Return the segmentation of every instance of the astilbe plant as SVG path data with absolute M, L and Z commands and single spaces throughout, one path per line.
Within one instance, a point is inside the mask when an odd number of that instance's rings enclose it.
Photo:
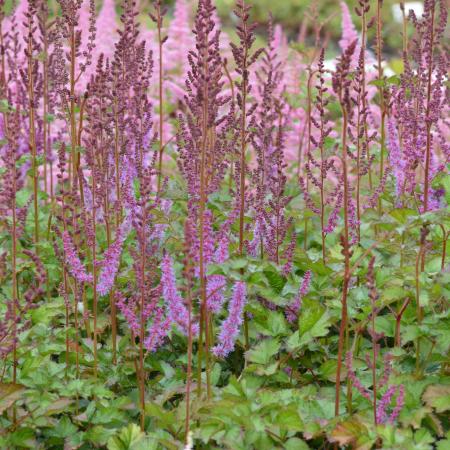
M 269 260 L 277 264 L 284 262 L 284 273 L 288 273 L 292 264 L 293 253 L 296 237 L 295 231 L 291 231 L 291 243 L 283 249 L 283 245 L 293 224 L 293 218 L 288 216 L 287 207 L 292 198 L 285 193 L 287 179 L 285 172 L 287 165 L 285 158 L 286 134 L 286 123 L 283 117 L 283 111 L 285 107 L 284 99 L 279 97 L 276 92 L 281 88 L 281 95 L 283 91 L 283 84 L 280 63 L 274 55 L 273 48 L 273 28 L 269 24 L 269 48 L 264 51 L 260 69 L 257 76 L 261 83 L 260 102 L 256 110 L 256 132 L 252 141 L 256 155 L 256 167 L 253 172 L 252 177 L 254 192 L 253 206 L 255 217 L 255 226 L 253 230 L 253 240 L 248 243 L 249 251 L 252 256 L 268 256 Z
M 354 221 L 356 216 L 356 212 L 352 207 L 352 203 L 351 187 L 349 183 L 349 175 L 347 161 L 347 132 L 350 103 L 350 89 L 351 81 L 349 77 L 350 72 L 351 58 L 355 50 L 357 41 L 355 39 L 347 48 L 340 58 L 337 66 L 332 78 L 332 84 L 333 90 L 338 97 L 342 113 L 342 135 L 341 144 L 342 148 L 341 157 L 342 176 L 341 176 L 343 199 L 344 223 L 344 229 L 341 237 L 342 251 L 344 258 L 344 270 L 341 305 L 342 307 L 341 320 L 339 333 L 338 356 L 336 378 L 335 413 L 338 416 L 340 405 L 340 394 L 341 372 L 344 348 L 344 336 L 347 326 L 348 315 L 347 306 L 347 301 L 350 278 L 350 268 L 351 246 L 350 234 L 352 230 L 355 236 Z
M 300 183 L 306 206 L 320 217 L 322 245 L 322 259 L 325 264 L 326 258 L 326 236 L 332 232 L 336 227 L 343 196 L 340 185 L 329 181 L 333 178 L 338 179 L 342 176 L 336 165 L 336 161 L 332 152 L 330 155 L 330 147 L 332 128 L 329 122 L 327 107 L 330 100 L 327 96 L 328 89 L 325 84 L 324 49 L 322 49 L 317 65 L 318 84 L 316 85 L 317 95 L 314 104 L 316 114 L 311 115 L 311 122 L 318 132 L 317 139 L 312 133 L 310 137 L 312 148 L 308 144 L 308 150 L 305 157 L 305 165 L 306 179 L 300 176 Z M 319 190 L 319 204 L 317 207 L 309 193 L 307 183 Z M 327 219 L 326 209 L 329 210 Z
M 236 139 L 239 143 L 239 148 L 238 161 L 235 172 L 236 178 L 236 197 L 239 204 L 239 253 L 242 257 L 244 249 L 244 221 L 247 208 L 246 202 L 247 164 L 247 147 L 251 140 L 255 124 L 257 103 L 249 103 L 252 87 L 250 83 L 250 70 L 257 60 L 263 49 L 258 49 L 252 55 L 251 50 L 255 40 L 255 32 L 256 24 L 249 22 L 251 6 L 245 4 L 245 0 L 238 0 L 235 8 L 234 13 L 239 20 L 236 30 L 239 40 L 239 46 L 231 43 L 232 52 L 236 66 L 236 72 L 242 79 L 235 82 L 237 90 L 237 104 L 240 112 L 236 118 L 237 135 Z
M 198 364 L 198 393 L 201 393 L 202 348 L 205 347 L 205 355 L 208 397 L 211 393 L 209 366 L 209 356 L 211 343 L 210 314 L 207 308 L 207 283 L 206 279 L 207 249 L 207 209 L 208 197 L 218 189 L 228 164 L 228 155 L 230 151 L 230 131 L 233 124 L 234 116 L 232 109 L 227 113 L 223 112 L 230 98 L 222 95 L 221 91 L 224 84 L 219 46 L 220 31 L 215 29 L 213 15 L 215 8 L 210 0 L 201 0 L 198 5 L 194 29 L 196 40 L 196 49 L 189 53 L 190 70 L 186 82 L 187 94 L 185 98 L 186 112 L 180 118 L 180 130 L 178 134 L 179 166 L 187 184 L 189 217 L 197 230 L 201 312 L 200 317 Z
M 132 268 L 133 280 L 125 288 L 128 293 L 124 294 L 121 289 L 115 293 L 117 305 L 126 319 L 130 328 L 133 344 L 137 345 L 138 355 L 137 365 L 139 369 L 137 374 L 139 390 L 141 421 L 141 428 L 144 429 L 145 419 L 145 384 L 146 376 L 144 364 L 144 360 L 148 352 L 153 352 L 162 344 L 173 319 L 172 311 L 170 303 L 166 308 L 161 302 L 161 296 L 167 297 L 171 294 L 167 289 L 167 276 L 170 276 L 170 268 L 166 264 L 163 268 L 163 273 L 160 283 L 158 275 L 158 269 L 161 259 L 159 235 L 155 233 L 154 215 L 156 210 L 160 205 L 160 199 L 157 194 L 152 194 L 151 188 L 156 180 L 156 153 L 151 160 L 150 165 L 142 170 L 142 174 L 138 175 L 139 193 L 137 199 L 132 199 L 130 217 L 124 220 L 130 220 L 136 243 L 128 248 L 133 260 Z
M 13 369 L 12 380 L 15 384 L 17 375 L 17 337 L 21 327 L 21 318 L 18 312 L 20 306 L 19 304 L 17 286 L 18 229 L 17 206 L 17 194 L 22 185 L 17 171 L 18 149 L 19 111 L 8 111 L 3 112 L 2 130 L 7 141 L 7 145 L 2 148 L 2 162 L 6 170 L 2 176 L 2 183 L 0 193 L 2 217 L 6 217 L 11 213 L 11 224 L 6 224 L 7 228 L 10 232 L 11 236 L 11 276 L 12 290 L 11 295 L 6 304 L 6 312 L 0 324 L 0 351 L 3 358 L 12 352 L 12 363 Z M 2 90 L 6 86 L 2 84 Z
M 419 210 L 425 212 L 439 207 L 442 191 L 432 189 L 433 179 L 444 169 L 449 160 L 450 155 L 444 132 L 444 118 L 448 110 L 448 103 L 445 94 L 444 82 L 448 57 L 443 50 L 441 44 L 447 21 L 447 9 L 444 1 L 425 1 L 424 16 L 419 20 L 411 10 L 410 19 L 415 29 L 415 35 L 410 42 L 410 50 L 403 55 L 405 70 L 400 77 L 400 85 L 393 88 L 393 116 L 388 123 L 388 132 L 391 162 L 393 173 L 396 179 L 396 190 L 399 201 L 404 204 L 409 201 L 419 204 Z

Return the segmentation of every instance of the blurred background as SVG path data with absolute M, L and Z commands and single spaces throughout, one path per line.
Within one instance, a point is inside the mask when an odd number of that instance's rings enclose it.
M 328 42 L 328 48 L 331 52 L 338 49 L 338 44 L 342 31 L 341 0 L 247 0 L 247 3 L 253 5 L 252 14 L 252 19 L 259 24 L 258 32 L 262 40 L 265 36 L 270 12 L 273 16 L 275 24 L 280 24 L 290 41 L 297 41 L 300 32 L 304 37 L 306 45 L 314 45 L 314 28 L 317 23 L 323 25 L 321 37 Z M 402 44 L 402 18 L 400 8 L 400 0 L 383 0 L 382 12 L 383 24 L 384 52 L 391 57 L 399 57 Z M 225 31 L 233 38 L 233 31 L 235 18 L 232 12 L 236 0 L 214 0 Z M 140 7 L 141 19 L 147 26 L 152 27 L 147 15 L 151 8 L 152 0 L 136 0 Z M 359 0 L 344 0 L 347 4 L 352 15 L 356 28 L 360 30 L 360 21 L 354 10 Z M 423 1 L 405 1 L 406 11 L 413 8 L 419 16 L 423 8 Z M 163 3 L 169 6 L 169 17 L 173 11 L 175 0 L 163 0 Z M 5 8 L 7 15 L 11 10 L 13 2 L 21 0 L 5 0 Z M 377 0 L 371 0 L 370 17 L 376 13 Z M 373 40 L 376 29 L 372 28 L 369 32 L 369 48 Z M 95 0 L 98 12 L 101 8 L 102 0 Z M 49 0 L 50 5 L 57 9 L 57 0 Z M 115 0 L 119 13 L 121 0 Z M 194 10 L 197 0 L 190 0 Z
M 281 24 L 290 40 L 296 40 L 303 25 L 306 35 L 306 41 L 312 43 L 314 32 L 314 18 L 317 14 L 319 23 L 324 23 L 322 37 L 329 37 L 329 44 L 337 49 L 337 43 L 341 35 L 342 20 L 340 0 L 248 0 L 253 6 L 253 18 L 261 25 L 267 25 L 269 11 L 273 16 L 275 22 Z M 401 15 L 399 0 L 383 0 L 382 15 L 384 23 L 383 28 L 385 43 L 385 52 L 396 52 L 402 46 L 401 24 Z M 232 26 L 233 17 L 231 12 L 235 0 L 216 0 L 216 5 L 225 26 Z M 360 29 L 360 21 L 353 8 L 358 4 L 358 0 L 346 0 L 356 28 Z M 369 18 L 376 13 L 377 0 L 372 0 Z M 405 2 L 415 9 L 420 8 L 423 2 Z M 369 33 L 369 42 L 373 37 L 376 30 L 372 29 Z

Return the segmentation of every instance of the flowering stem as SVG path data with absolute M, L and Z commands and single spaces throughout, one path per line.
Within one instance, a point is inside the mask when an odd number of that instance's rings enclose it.
M 75 76 L 76 54 L 76 42 L 75 29 L 73 23 L 70 26 L 70 124 L 71 148 L 69 166 L 69 186 L 72 182 L 72 176 L 75 177 L 77 160 L 76 155 L 76 128 L 75 91 L 75 82 L 76 84 Z
M 367 36 L 367 25 L 366 10 L 363 6 L 362 11 L 362 35 L 361 40 L 362 62 L 361 84 L 362 102 L 362 110 L 364 113 L 364 137 L 366 145 L 366 154 L 367 160 L 369 164 L 368 171 L 369 188 L 372 192 L 372 171 L 370 161 L 370 153 L 368 131 L 368 125 L 365 113 L 367 111 L 366 84 L 366 79 L 365 66 L 366 62 L 365 58 L 366 54 Z M 359 221 L 359 215 L 358 218 Z M 359 230 L 359 224 L 358 227 Z
M 431 94 L 432 86 L 433 62 L 434 38 L 435 3 L 434 0 L 431 4 L 431 22 L 429 26 L 430 28 L 430 45 L 428 61 L 427 88 L 426 122 L 426 146 L 425 159 L 424 182 L 424 198 L 423 211 L 425 214 L 428 210 L 429 190 L 430 175 L 431 143 L 431 131 L 432 123 L 429 119 L 430 113 Z M 424 251 L 423 259 L 425 260 L 425 249 Z M 422 265 L 422 271 L 425 269 Z
M 49 189 L 48 170 L 48 136 L 50 136 L 50 123 L 48 115 L 49 107 L 49 95 L 48 91 L 49 85 L 49 59 L 48 55 L 49 47 L 49 38 L 48 31 L 49 27 L 47 23 L 48 17 L 49 15 L 47 2 L 42 2 L 39 6 L 38 17 L 42 38 L 42 52 L 43 56 L 42 67 L 42 102 L 43 106 L 42 125 L 42 134 L 43 169 L 44 187 L 44 191 L 51 203 L 53 199 L 50 195 Z M 45 202 L 49 202 L 47 198 Z
M 39 225 L 38 202 L 38 179 L 37 156 L 35 121 L 35 111 L 34 88 L 33 53 L 33 14 L 34 12 L 30 6 L 28 22 L 27 63 L 28 61 L 28 86 L 29 114 L 29 143 L 32 159 L 33 194 L 34 214 L 34 242 L 39 243 Z
M 92 172 L 92 185 L 91 189 L 92 193 L 92 213 L 93 221 L 92 225 L 93 229 L 92 257 L 93 283 L 93 343 L 94 365 L 94 376 L 97 377 L 98 369 L 97 346 L 97 306 L 98 301 L 97 296 L 97 270 L 96 247 L 96 192 L 95 169 Z
M 162 22 L 163 18 L 161 12 L 161 5 L 160 1 L 156 1 L 156 13 L 158 36 L 159 64 L 159 133 L 159 150 L 158 173 L 158 184 L 157 189 L 158 193 L 160 192 L 162 179 L 162 173 L 163 153 L 164 149 L 163 142 L 163 123 L 164 115 L 163 82 L 163 49 L 162 26 Z
M 379 175 L 380 183 L 383 178 L 384 172 L 384 160 L 385 138 L 385 119 L 386 113 L 384 101 L 384 88 L 381 84 L 378 89 L 379 91 L 381 116 L 380 135 L 380 158 Z M 377 29 L 376 33 L 377 47 L 377 59 L 378 79 L 381 81 L 383 77 L 382 58 L 382 25 L 381 12 L 383 0 L 377 0 Z M 380 216 L 381 214 L 382 201 L 380 195 L 378 205 L 378 209 Z
M 321 229 L 322 251 L 322 256 L 323 264 L 326 265 L 326 244 L 325 221 L 325 193 L 324 191 L 325 187 L 326 169 L 325 154 L 324 141 L 323 137 L 325 133 L 324 126 L 324 121 L 322 115 L 325 112 L 321 111 L 320 130 L 320 165 L 321 163 L 320 172 L 320 215 Z M 308 95 L 311 96 L 311 84 L 313 76 L 315 72 L 311 72 L 308 81 Z M 323 99 L 322 82 L 319 91 L 318 96 L 321 106 L 323 105 Z M 308 125 L 311 126 L 311 120 Z M 320 78 L 322 75 L 320 73 Z M 311 129 L 308 130 L 311 132 Z
M 246 167 L 246 152 L 247 130 L 246 118 L 247 114 L 247 110 L 246 106 L 247 100 L 247 70 L 248 46 L 244 45 L 242 68 L 243 73 L 242 76 L 242 87 L 241 91 L 242 95 L 242 106 L 240 130 L 240 201 L 239 224 L 239 255 L 243 257 L 244 235 L 245 202 L 245 189 Z M 246 20 L 242 20 L 243 34 L 247 36 L 247 24 Z M 242 9 L 245 8 L 244 0 L 242 0 Z
M 311 153 L 311 144 L 312 122 L 311 118 L 312 114 L 312 89 L 311 85 L 314 72 L 312 71 L 310 66 L 309 69 L 309 74 L 307 86 L 307 113 L 308 135 L 308 141 L 307 146 L 308 158 Z M 307 247 L 308 223 L 308 219 L 306 216 L 304 219 L 304 249 L 306 253 Z M 309 177 L 306 177 L 306 186 L 305 188 L 308 195 L 309 181 Z
M 12 332 L 13 338 L 13 379 L 12 381 L 15 385 L 17 378 L 17 309 L 18 303 L 17 280 L 17 225 L 16 200 L 17 182 L 15 152 L 13 153 L 12 170 L 12 184 L 13 182 L 12 191 L 13 196 L 12 203 L 12 280 L 12 299 L 13 303 L 12 312 L 13 328 Z M 16 412 L 14 407 L 13 412 L 13 422 L 16 423 Z
M 342 132 L 342 161 L 343 183 L 344 196 L 343 200 L 344 218 L 343 250 L 345 261 L 344 275 L 341 306 L 342 308 L 340 328 L 339 332 L 338 351 L 338 356 L 336 378 L 335 413 L 338 417 L 340 406 L 340 391 L 342 364 L 345 340 L 345 334 L 347 326 L 347 305 L 348 287 L 351 274 L 350 269 L 349 227 L 348 200 L 348 185 L 347 162 L 347 132 L 348 116 L 347 111 L 342 102 L 342 95 L 340 95 L 341 107 L 343 119 Z

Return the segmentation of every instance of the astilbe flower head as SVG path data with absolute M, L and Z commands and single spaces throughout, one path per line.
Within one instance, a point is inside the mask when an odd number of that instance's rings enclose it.
M 219 41 L 220 31 L 215 29 L 215 24 L 212 17 L 215 8 L 210 0 L 199 0 L 194 29 L 196 40 L 196 50 L 190 51 L 188 56 L 190 68 L 186 82 L 187 95 L 185 97 L 186 113 L 180 117 L 180 130 L 177 137 L 179 153 L 178 159 L 179 167 L 187 183 L 189 195 L 194 202 L 199 202 L 201 189 L 206 197 L 217 189 L 228 165 L 227 154 L 230 150 L 229 134 L 233 121 L 233 116 L 232 112 L 223 116 L 222 110 L 229 103 L 230 97 L 221 94 L 224 85 L 222 69 L 222 62 L 219 50 Z M 201 171 L 206 171 L 207 177 L 202 176 Z M 213 140 L 208 140 L 208 136 L 215 135 Z
M 104 255 L 104 259 L 101 263 L 102 269 L 100 273 L 97 285 L 97 290 L 99 294 L 103 296 L 108 294 L 111 290 L 113 288 L 116 275 L 119 268 L 121 254 L 124 242 L 130 229 L 130 223 L 129 219 L 125 219 L 124 221 L 118 229 L 115 241 L 109 246 Z
M 115 301 L 118 308 L 122 314 L 125 318 L 130 329 L 134 335 L 139 335 L 139 330 L 140 326 L 138 317 L 136 313 L 136 305 L 133 298 L 128 299 L 119 291 L 115 291 Z
M 172 321 L 170 315 L 165 315 L 164 308 L 160 307 L 156 307 L 154 314 L 153 321 L 149 329 L 148 328 L 148 333 L 144 343 L 145 348 L 150 352 L 154 352 L 156 350 L 161 346 L 165 339 L 170 329 Z
M 218 313 L 219 312 L 224 300 L 224 293 L 226 286 L 226 276 L 219 274 L 215 274 L 207 276 L 207 308 L 214 313 Z M 212 261 L 216 264 L 222 264 L 228 259 L 229 251 L 228 249 L 229 245 L 229 239 L 227 236 L 223 236 L 219 242 Z
M 404 405 L 404 398 L 405 390 L 403 385 L 396 386 L 391 384 L 383 395 L 377 406 L 376 415 L 377 419 L 377 423 L 382 424 L 386 423 L 393 424 L 397 419 Z M 397 391 L 397 397 L 395 405 L 390 415 L 388 415 L 387 411 L 392 402 L 393 398 Z
M 232 296 L 229 302 L 227 318 L 222 322 L 217 345 L 213 347 L 212 351 L 217 357 L 224 358 L 234 349 L 235 341 L 239 333 L 243 320 L 244 309 L 246 301 L 246 284 L 242 281 L 237 281 L 234 287 Z
M 327 148 L 326 143 L 332 133 L 333 128 L 329 118 L 328 105 L 330 100 L 326 84 L 324 59 L 325 51 L 322 47 L 317 64 L 317 76 L 318 80 L 316 86 L 317 93 L 314 103 L 314 109 L 311 115 L 311 123 L 312 131 L 309 144 L 305 157 L 305 177 L 301 176 L 299 180 L 306 206 L 313 212 L 321 217 L 321 223 L 323 239 L 335 229 L 342 205 L 342 196 L 340 183 L 332 180 L 340 179 L 341 175 L 335 165 L 335 157 Z M 320 201 L 318 205 L 312 198 L 307 187 L 307 183 L 314 189 L 318 189 L 320 194 Z M 328 208 L 332 211 L 328 212 L 328 218 L 326 217 Z
M 161 276 L 162 294 L 167 307 L 169 316 L 172 322 L 177 325 L 181 332 L 187 335 L 189 331 L 189 315 L 183 300 L 178 291 L 176 284 L 176 278 L 171 257 L 166 253 L 163 258 L 161 264 Z M 198 324 L 192 324 L 192 334 L 198 334 Z
M 256 131 L 252 137 L 252 143 L 256 152 L 256 167 L 252 174 L 252 181 L 255 193 L 253 203 L 254 217 L 253 241 L 247 244 L 248 249 L 253 256 L 259 249 L 261 256 L 265 253 L 271 261 L 281 265 L 283 259 L 288 268 L 292 255 L 292 247 L 290 243 L 283 251 L 282 246 L 292 225 L 292 218 L 287 215 L 287 207 L 292 198 L 285 191 L 287 179 L 285 174 L 287 165 L 285 158 L 286 142 L 286 126 L 283 112 L 285 108 L 286 102 L 280 95 L 276 95 L 276 91 L 282 82 L 282 75 L 279 61 L 272 52 L 274 39 L 271 21 L 269 27 L 269 47 L 263 51 L 263 55 L 256 76 L 261 87 L 258 93 L 260 100 L 255 111 L 255 123 Z M 293 233 L 290 233 L 292 244 Z
M 69 271 L 79 283 L 93 283 L 93 275 L 87 272 L 77 253 L 77 252 L 70 235 L 68 231 L 64 231 L 62 234 L 62 238 L 64 251 L 65 262 Z
M 350 350 L 346 355 L 345 361 L 347 369 L 347 375 L 352 384 L 352 386 L 356 388 L 360 393 L 363 397 L 370 401 L 372 400 L 371 394 L 367 388 L 363 386 L 361 382 L 357 376 L 353 368 L 353 354 Z

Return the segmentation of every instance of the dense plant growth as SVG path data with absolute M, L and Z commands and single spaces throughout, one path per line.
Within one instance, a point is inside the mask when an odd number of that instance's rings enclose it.
M 339 55 L 331 55 L 316 4 L 310 9 L 311 22 L 297 41 L 290 43 L 267 12 L 266 45 L 258 36 L 249 1 L 236 0 L 234 11 L 235 33 L 224 34 L 213 0 L 177 0 L 172 9 L 162 0 L 153 0 L 150 14 L 144 21 L 134 0 L 123 0 L 118 15 L 113 0 L 97 5 L 95 0 L 21 0 L 10 15 L 0 1 L 0 449 L 157 449 L 164 448 L 297 449 L 318 448 L 449 449 L 450 443 L 449 311 L 450 277 L 447 243 L 450 229 L 449 116 L 447 13 L 445 0 L 425 0 L 422 18 L 402 4 L 401 67 L 392 68 L 384 56 L 383 0 L 357 0 L 355 26 L 346 3 L 335 4 L 333 13 L 343 15 Z

